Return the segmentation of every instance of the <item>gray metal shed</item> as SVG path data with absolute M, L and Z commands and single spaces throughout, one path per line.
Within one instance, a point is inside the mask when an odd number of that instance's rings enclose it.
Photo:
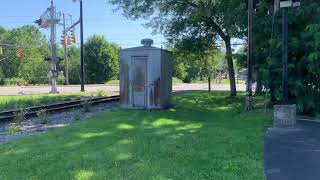
M 143 46 L 125 49 L 120 50 L 120 103 L 122 107 L 129 108 L 159 109 L 168 108 L 171 104 L 172 82 L 172 75 L 173 71 L 172 64 L 172 53 L 161 48 L 152 47 L 153 40 L 149 39 L 143 39 L 141 42 Z

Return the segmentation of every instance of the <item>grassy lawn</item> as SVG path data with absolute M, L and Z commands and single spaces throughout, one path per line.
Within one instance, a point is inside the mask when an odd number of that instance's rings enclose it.
M 198 91 L 174 97 L 175 108 L 164 111 L 116 110 L 100 114 L 89 120 L 82 122 L 44 134 L 26 138 L 0 146 L 0 179 L 70 179 L 153 180 L 167 180 L 171 179 L 192 180 L 204 179 L 257 180 L 264 179 L 263 166 L 263 136 L 266 129 L 271 123 L 271 113 L 256 112 L 246 113 L 242 112 L 243 95 L 236 98 L 227 98 L 227 93 L 217 92 L 210 93 Z
M 78 93 L 58 94 L 52 94 L 32 95 L 18 95 L 4 96 L 0 96 L 0 111 L 16 108 L 18 107 L 16 106 L 23 107 L 36 106 L 38 105 L 52 103 L 60 101 L 68 101 L 76 99 L 80 99 L 81 97 L 88 96 L 95 96 L 103 94 L 102 92 L 97 92 L 95 93 Z

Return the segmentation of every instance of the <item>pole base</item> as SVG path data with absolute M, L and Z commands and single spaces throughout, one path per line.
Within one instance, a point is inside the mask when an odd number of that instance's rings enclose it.
M 275 105 L 274 108 L 274 112 L 273 123 L 274 127 L 291 127 L 295 126 L 296 122 L 296 106 L 295 104 L 293 105 Z

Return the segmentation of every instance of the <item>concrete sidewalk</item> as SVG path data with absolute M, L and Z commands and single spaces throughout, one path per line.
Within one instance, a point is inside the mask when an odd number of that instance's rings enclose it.
M 265 136 L 264 151 L 265 168 L 265 172 L 267 180 L 320 180 L 320 123 L 312 122 L 299 121 L 295 128 L 288 129 L 274 128 L 270 128 L 267 132 Z

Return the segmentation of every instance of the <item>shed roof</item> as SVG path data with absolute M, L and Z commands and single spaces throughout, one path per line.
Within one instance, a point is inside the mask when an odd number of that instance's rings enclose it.
M 137 46 L 139 47 L 135 47 L 122 49 L 119 51 L 133 51 L 148 50 L 161 50 L 166 51 L 170 53 L 172 52 L 165 49 L 160 48 L 152 46 Z

